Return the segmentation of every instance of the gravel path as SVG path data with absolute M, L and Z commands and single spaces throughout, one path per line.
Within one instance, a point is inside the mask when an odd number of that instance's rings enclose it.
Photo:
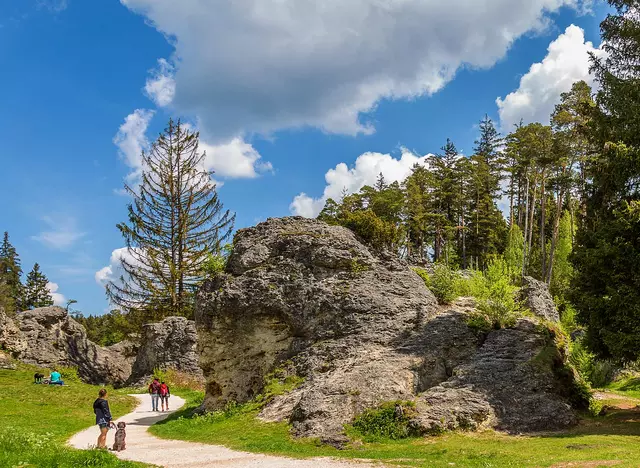
M 140 400 L 140 405 L 132 412 L 118 419 L 127 423 L 126 450 L 117 454 L 119 458 L 175 468 L 233 467 L 240 468 L 271 468 L 340 468 L 373 466 L 364 463 L 341 461 L 329 458 L 319 458 L 302 460 L 235 451 L 222 446 L 204 444 L 173 440 L 160 439 L 148 433 L 147 428 L 153 424 L 164 419 L 170 414 L 185 404 L 184 400 L 176 396 L 171 397 L 170 402 L 173 409 L 169 412 L 159 413 L 150 411 L 151 405 L 150 395 L 137 395 L 132 395 Z M 94 426 L 76 434 L 69 441 L 70 446 L 80 449 L 85 449 L 95 446 L 99 433 L 98 426 Z M 111 447 L 114 441 L 115 430 L 109 430 L 106 446 Z

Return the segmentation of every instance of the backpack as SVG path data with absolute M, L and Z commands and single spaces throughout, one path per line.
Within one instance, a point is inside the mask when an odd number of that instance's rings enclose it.
M 167 385 L 165 384 L 161 384 L 160 389 L 160 395 L 165 396 L 168 394 L 169 390 Z
M 150 393 L 154 394 L 158 394 L 160 390 L 160 384 L 154 381 L 149 385 L 149 389 Z

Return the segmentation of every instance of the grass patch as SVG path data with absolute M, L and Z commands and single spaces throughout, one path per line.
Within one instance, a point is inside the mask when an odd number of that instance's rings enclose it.
M 69 385 L 64 387 L 32 384 L 36 367 L 19 364 L 17 370 L 0 370 L 0 466 L 61 467 L 95 466 L 104 467 L 138 467 L 146 465 L 121 461 L 108 452 L 95 450 L 76 450 L 65 446 L 66 441 L 75 433 L 88 427 L 95 423 L 92 404 L 100 387 L 85 384 L 76 379 L 72 370 L 66 369 L 62 370 L 63 378 Z M 131 411 L 136 406 L 136 400 L 120 391 L 109 388 L 109 402 L 114 418 Z
M 291 437 L 287 423 L 265 423 L 256 419 L 259 409 L 257 404 L 235 406 L 226 410 L 202 416 L 191 416 L 192 411 L 202 402 L 202 395 L 192 394 L 183 410 L 151 428 L 151 432 L 159 437 L 225 445 L 232 449 L 289 456 L 300 458 L 324 456 L 378 460 L 400 466 L 433 467 L 547 467 L 563 463 L 574 463 L 576 467 L 588 462 L 617 461 L 616 466 L 629 467 L 640 465 L 640 412 L 633 410 L 612 412 L 599 418 L 586 417 L 578 427 L 566 432 L 537 436 L 510 436 L 490 431 L 478 433 L 448 433 L 437 436 L 394 440 L 388 437 L 377 436 L 376 441 L 358 434 L 356 430 L 349 430 L 349 435 L 357 439 L 344 450 L 321 445 L 316 440 L 298 440 Z
M 375 442 L 387 439 L 396 440 L 419 436 L 415 427 L 411 426 L 411 419 L 415 414 L 415 403 L 409 401 L 405 402 L 401 401 L 392 401 L 383 404 L 377 408 L 364 411 L 361 415 L 357 416 L 351 426 L 347 428 L 347 432 L 351 437 L 356 436 L 360 436 L 367 442 Z

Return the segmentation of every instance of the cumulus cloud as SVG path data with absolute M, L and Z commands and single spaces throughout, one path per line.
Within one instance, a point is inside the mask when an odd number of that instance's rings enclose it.
M 334 169 L 330 169 L 325 175 L 326 186 L 322 196 L 318 198 L 313 198 L 304 193 L 297 195 L 290 205 L 290 209 L 293 214 L 308 217 L 316 217 L 324 206 L 325 202 L 329 198 L 339 201 L 344 189 L 348 193 L 354 193 L 360 190 L 364 185 L 374 185 L 381 172 L 388 183 L 403 181 L 410 173 L 412 168 L 416 163 L 424 164 L 431 155 L 419 156 L 404 148 L 399 159 L 387 154 L 368 152 L 361 155 L 356 159 L 354 166 L 350 168 L 344 163 L 339 163 Z
M 158 60 L 158 67 L 150 72 L 151 76 L 147 79 L 144 90 L 146 95 L 160 107 L 164 107 L 170 104 L 173 99 L 175 92 L 175 82 L 173 78 L 173 66 L 166 60 L 162 58 Z
M 116 135 L 113 140 L 114 143 L 118 148 L 119 155 L 128 166 L 133 169 L 132 173 L 127 177 L 129 181 L 135 180 L 140 174 L 142 163 L 142 151 L 148 149 L 150 144 L 146 134 L 148 126 L 154 114 L 154 110 L 136 109 L 133 113 L 128 115 L 125 119 L 124 123 L 120 126 Z
M 543 29 L 549 22 L 549 15 L 564 6 L 579 8 L 591 2 L 587 0 L 531 0 L 515 3 L 511 0 L 407 0 L 391 1 L 369 0 L 261 0 L 204 2 L 199 0 L 120 0 L 124 5 L 143 16 L 175 46 L 171 66 L 163 67 L 150 78 L 148 93 L 164 105 L 170 103 L 177 112 L 194 117 L 212 142 L 218 144 L 249 132 L 268 134 L 279 129 L 312 126 L 331 132 L 345 134 L 370 133 L 374 127 L 361 115 L 373 110 L 381 99 L 404 99 L 431 94 L 442 88 L 462 66 L 489 67 L 502 57 L 516 39 L 529 32 Z
M 591 52 L 601 56 L 605 52 L 601 49 L 595 48 L 591 42 L 585 41 L 584 30 L 577 26 L 572 25 L 548 46 L 548 53 L 542 62 L 534 63 L 528 72 L 520 80 L 519 88 L 504 98 L 497 98 L 496 102 L 498 106 L 501 124 L 504 130 L 509 131 L 522 119 L 527 123 L 535 122 L 548 123 L 550 115 L 559 101 L 561 93 L 569 91 L 576 81 L 583 80 L 593 86 L 594 77 L 589 74 L 589 53 Z
M 206 142 L 201 136 L 199 150 L 207 153 L 204 162 L 204 169 L 215 172 L 217 177 L 230 178 L 254 178 L 263 173 L 273 171 L 271 163 L 263 160 L 257 150 L 249 143 L 238 137 L 234 138 L 227 142 L 215 145 Z M 142 109 L 138 109 L 126 117 L 113 140 L 119 151 L 121 158 L 132 170 L 126 179 L 132 184 L 139 178 L 142 168 L 142 151 L 150 148 L 150 142 L 147 136 L 147 130 L 150 122 L 154 115 L 154 111 Z
M 50 228 L 41 232 L 37 235 L 31 237 L 31 239 L 39 242 L 51 248 L 62 250 L 68 249 L 72 246 L 87 233 L 80 231 L 77 227 L 77 220 L 71 216 L 60 214 L 50 216 L 44 216 L 42 219 Z
M 130 249 L 126 247 L 122 247 L 112 251 L 109 264 L 96 272 L 94 276 L 96 283 L 102 286 L 106 286 L 110 281 L 117 282 L 124 272 L 122 265 L 123 260 L 132 265 L 136 264 L 135 257 L 131 254 Z
M 66 299 L 64 295 L 58 292 L 59 287 L 57 283 L 52 282 L 48 282 L 46 285 L 54 302 L 54 305 L 59 306 L 66 305 Z

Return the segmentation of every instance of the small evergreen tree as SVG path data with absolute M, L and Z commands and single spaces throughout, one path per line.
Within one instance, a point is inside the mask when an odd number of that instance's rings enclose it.
M 29 309 L 44 307 L 53 305 L 53 300 L 48 285 L 48 279 L 40 270 L 39 264 L 35 263 L 32 271 L 28 273 L 24 290 L 24 308 Z

